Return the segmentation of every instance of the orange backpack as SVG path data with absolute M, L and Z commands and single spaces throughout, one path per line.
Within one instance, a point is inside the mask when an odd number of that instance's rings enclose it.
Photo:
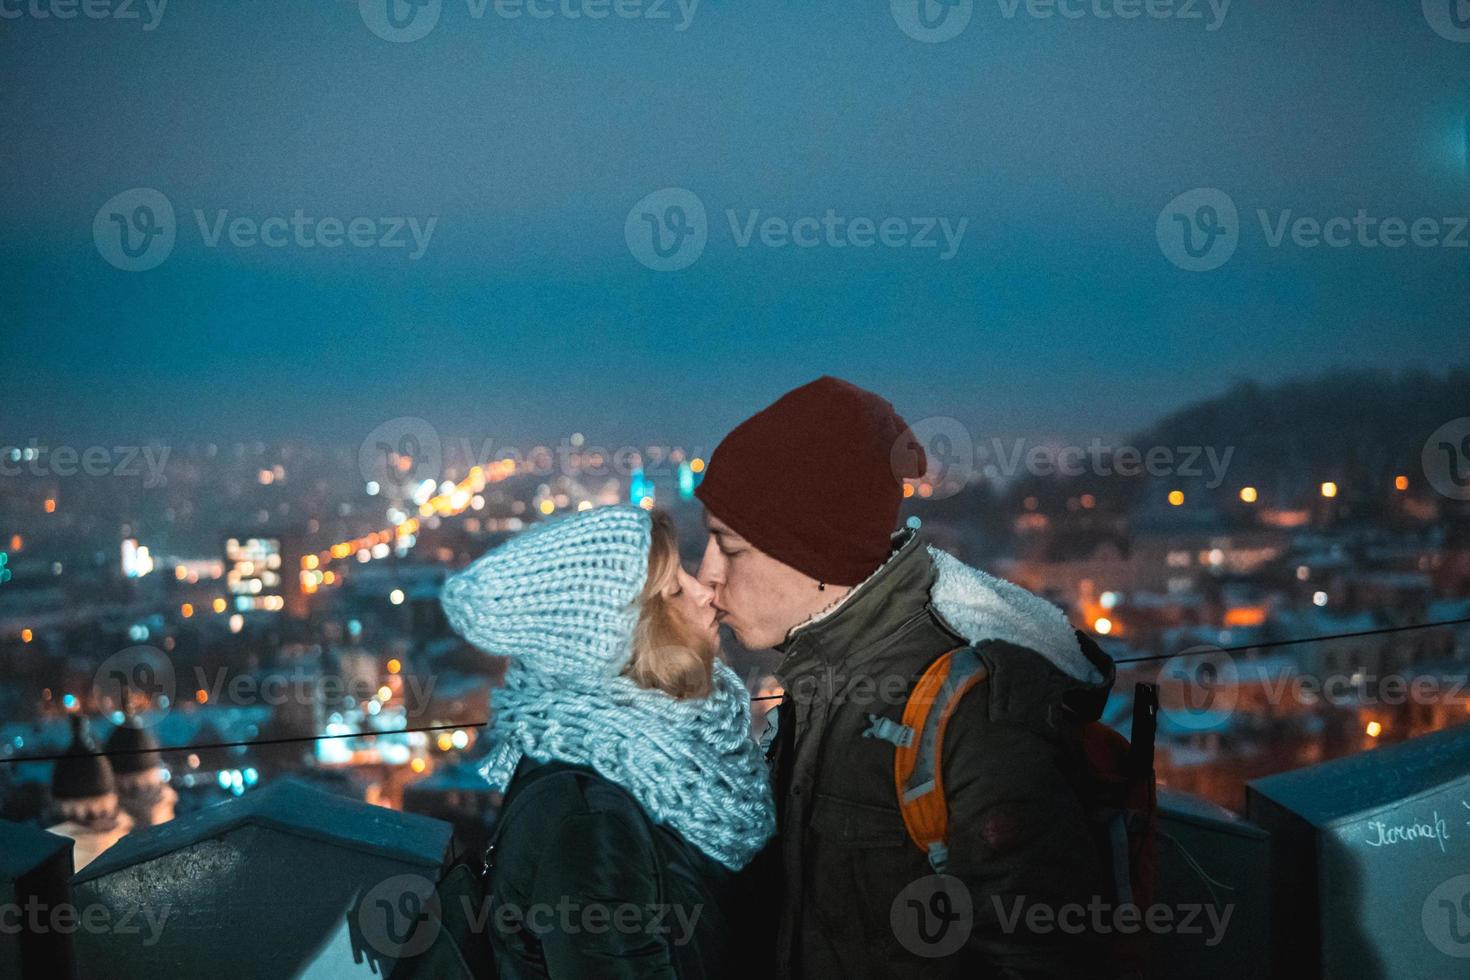
M 1136 687 L 1131 741 L 1099 721 L 1080 722 L 1079 737 L 1083 802 L 1114 902 L 1146 908 L 1152 903 L 1155 865 L 1156 797 L 1153 751 L 1158 704 L 1156 686 L 1140 682 Z M 942 754 L 946 725 L 964 695 L 988 676 L 988 668 L 972 646 L 962 646 L 939 657 L 929 666 L 909 696 L 899 725 L 871 714 L 867 734 L 895 744 L 894 778 L 901 814 L 910 839 L 927 856 L 936 873 L 944 873 L 948 855 L 949 817 L 943 782 Z M 1124 974 L 1142 976 L 1148 973 L 1148 935 L 1142 932 L 1112 934 L 1108 942 Z M 1063 711 L 1075 719 L 1078 714 L 1064 702 Z

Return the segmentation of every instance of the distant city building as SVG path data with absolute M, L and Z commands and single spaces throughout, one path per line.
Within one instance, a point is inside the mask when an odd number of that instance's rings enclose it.
M 287 574 L 286 569 L 293 569 L 300 556 L 293 556 L 280 537 L 230 537 L 225 543 L 225 576 L 230 610 L 239 613 L 255 611 L 282 612 L 299 591 L 298 577 L 294 572 Z
M 55 762 L 51 783 L 51 832 L 75 841 L 75 866 L 79 871 L 128 833 L 133 827 L 132 818 L 121 808 L 113 769 L 108 759 L 100 754 L 87 732 L 86 720 L 79 714 L 71 716 L 72 741 L 64 756 Z
M 152 826 L 174 819 L 177 792 L 166 781 L 167 770 L 163 766 L 158 743 L 151 731 L 139 725 L 135 718 L 128 717 L 108 737 L 105 748 L 113 769 L 119 804 L 137 826 Z

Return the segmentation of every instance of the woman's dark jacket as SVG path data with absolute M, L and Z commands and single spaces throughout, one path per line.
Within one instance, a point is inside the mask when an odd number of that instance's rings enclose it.
M 587 767 L 558 762 L 536 763 L 526 758 L 517 770 L 507 791 L 487 861 L 488 932 L 500 978 L 688 978 L 692 980 L 722 976 L 726 923 L 720 907 L 731 873 L 667 827 L 654 825 L 638 802 L 626 790 Z

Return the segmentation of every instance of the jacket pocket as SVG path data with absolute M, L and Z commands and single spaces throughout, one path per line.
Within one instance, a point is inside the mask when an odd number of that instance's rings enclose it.
M 818 794 L 813 808 L 812 828 L 825 840 L 853 847 L 886 847 L 902 845 L 907 839 L 902 817 L 897 808 L 889 808 L 861 803 L 826 794 Z
M 911 959 L 897 942 L 890 920 L 892 903 L 901 889 L 928 869 L 917 849 L 909 841 L 897 805 L 886 807 L 820 794 L 815 797 L 808 841 L 805 908 L 808 915 L 806 942 L 821 952 L 815 957 L 807 955 L 806 965 L 818 975 L 844 976 L 858 980 L 908 975 L 902 966 Z M 809 935 L 814 928 L 821 937 Z

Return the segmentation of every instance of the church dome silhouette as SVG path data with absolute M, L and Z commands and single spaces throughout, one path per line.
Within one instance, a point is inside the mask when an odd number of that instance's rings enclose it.
M 98 754 L 97 746 L 88 733 L 86 719 L 80 715 L 71 715 L 72 740 L 63 757 L 55 762 L 51 782 L 52 799 L 60 803 L 66 801 L 90 800 L 115 794 L 116 782 L 113 768 L 106 757 Z

